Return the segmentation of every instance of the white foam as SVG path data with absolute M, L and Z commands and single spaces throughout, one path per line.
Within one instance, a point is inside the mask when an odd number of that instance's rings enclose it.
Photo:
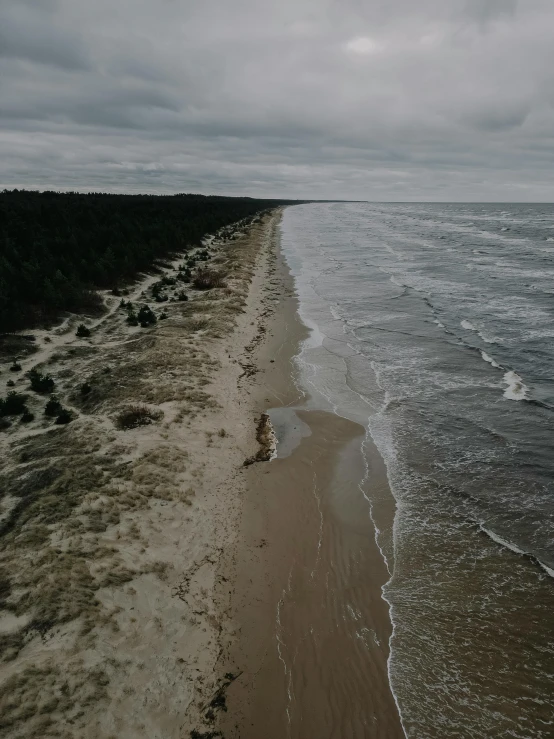
M 515 545 L 505 540 L 481 524 L 479 526 L 480 530 L 488 536 L 494 541 L 504 547 L 517 554 L 522 555 L 527 555 L 527 552 L 526 552 Z
M 481 351 L 481 353 L 483 360 L 489 363 L 494 367 L 497 368 L 501 368 L 501 365 L 500 365 L 491 357 L 483 351 Z
M 479 524 L 479 529 L 494 541 L 502 546 L 519 555 L 530 557 L 551 577 L 554 577 L 554 570 L 526 551 L 521 549 L 514 544 L 507 541 L 490 530 L 486 528 L 483 524 Z
M 477 334 L 485 343 L 492 344 L 498 343 L 498 338 L 492 339 L 484 335 L 481 330 L 480 330 L 469 321 L 465 319 L 461 321 L 461 326 L 466 330 L 470 330 L 476 332 Z
M 507 399 L 518 401 L 527 399 L 529 388 L 524 383 L 521 377 L 515 371 L 509 371 L 504 376 L 504 381 L 508 386 L 504 392 L 504 397 Z

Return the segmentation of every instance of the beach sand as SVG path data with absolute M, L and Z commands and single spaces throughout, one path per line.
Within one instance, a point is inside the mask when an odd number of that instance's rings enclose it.
M 213 262 L 227 274 L 227 289 L 192 294 L 189 303 L 164 303 L 169 318 L 148 330 L 128 328 L 116 298 L 105 295 L 108 311 L 102 319 L 88 322 L 94 332 L 90 340 L 75 339 L 76 315 L 52 332 L 35 332 L 38 351 L 24 358 L 21 376 L 0 375 L 0 393 L 10 377 L 20 392 L 27 386 L 23 374 L 35 365 L 54 376 L 62 403 L 74 412 L 75 420 L 63 429 L 42 418 L 41 398 L 29 399 L 37 420 L 29 427 L 15 424 L 1 436 L 2 575 L 8 584 L 0 610 L 0 725 L 3 736 L 143 739 L 215 736 L 253 738 L 396 737 L 403 736 L 387 676 L 388 643 L 391 627 L 380 588 L 388 578 L 363 493 L 386 491 L 386 479 L 378 454 L 370 454 L 369 476 L 360 451 L 363 427 L 325 412 L 304 410 L 292 360 L 307 329 L 299 321 L 292 279 L 278 249 L 278 210 L 224 242 L 212 242 Z M 289 409 L 272 412 L 281 442 L 276 460 L 248 464 L 260 449 L 255 430 L 262 413 L 271 408 Z M 118 412 L 139 401 L 163 417 L 150 425 L 127 430 L 116 427 Z M 147 277 L 134 287 L 130 298 L 139 302 L 156 277 Z M 78 388 L 89 380 L 93 391 L 84 397 Z
M 240 529 L 231 558 L 225 557 L 227 578 L 234 583 L 231 614 L 238 637 L 229 644 L 228 663 L 239 677 L 227 690 L 228 711 L 220 721 L 224 736 L 246 739 L 349 737 L 404 737 L 387 676 L 388 642 L 391 630 L 387 605 L 381 597 L 381 588 L 389 576 L 377 544 L 364 493 L 391 499 L 384 467 L 374 447 L 369 449 L 369 473 L 360 448 L 366 429 L 328 412 L 303 410 L 305 390 L 298 386 L 297 371 L 293 359 L 308 332 L 299 319 L 292 278 L 277 245 L 273 293 L 275 311 L 268 320 L 266 337 L 252 356 L 260 370 L 247 390 L 258 412 L 269 408 L 280 441 L 278 459 L 246 469 L 245 496 L 240 515 Z M 393 510 L 389 508 L 389 527 Z

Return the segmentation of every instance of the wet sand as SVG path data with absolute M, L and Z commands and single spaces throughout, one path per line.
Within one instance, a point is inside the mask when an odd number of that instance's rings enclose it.
M 375 541 L 375 531 L 364 494 L 392 502 L 381 460 L 375 449 L 365 449 L 370 468 L 368 475 L 362 450 L 365 428 L 328 412 L 302 410 L 303 392 L 295 384 L 296 370 L 292 360 L 308 331 L 299 320 L 291 275 L 279 254 L 274 275 L 273 307 L 277 309 L 269 322 L 265 341 L 255 350 L 254 359 L 260 371 L 248 389 L 250 399 L 260 412 L 276 407 L 272 417 L 280 444 L 278 459 L 244 469 L 245 489 L 236 544 L 223 566 L 225 581 L 234 584 L 230 615 L 236 632 L 226 657 L 229 669 L 240 675 L 227 690 L 227 713 L 222 715 L 221 726 L 224 736 L 245 739 L 308 739 L 374 737 L 389 739 L 404 736 L 388 680 L 387 663 L 391 626 L 387 607 L 380 590 L 389 577 L 383 557 Z M 390 525 L 393 509 L 391 504 L 380 507 Z

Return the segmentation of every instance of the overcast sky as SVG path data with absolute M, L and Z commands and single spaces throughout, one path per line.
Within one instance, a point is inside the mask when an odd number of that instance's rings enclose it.
M 199 192 L 259 196 L 385 200 L 554 200 L 554 0 L 0 0 L 0 186 L 48 189 L 103 190 L 121 192 Z

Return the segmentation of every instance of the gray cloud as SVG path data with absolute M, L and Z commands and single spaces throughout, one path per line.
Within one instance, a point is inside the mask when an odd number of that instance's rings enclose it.
M 3 0 L 0 16 L 0 153 L 2 186 L 160 192 L 193 191 L 276 196 L 387 199 L 552 199 L 554 195 L 554 7 L 549 0 L 388 0 L 283 0 L 279 3 L 262 0 L 94 0 Z

